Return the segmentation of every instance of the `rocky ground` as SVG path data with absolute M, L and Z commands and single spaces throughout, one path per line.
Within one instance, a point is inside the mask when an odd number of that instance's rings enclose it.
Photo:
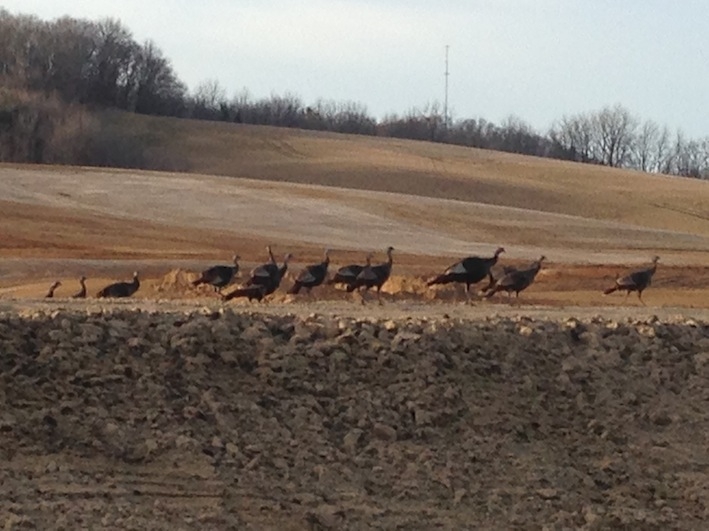
M 0 395 L 4 406 L 0 412 L 0 515 L 6 529 L 406 529 L 555 528 L 700 529 L 709 516 L 709 321 L 683 317 L 611 319 L 597 316 L 546 319 L 509 315 L 468 318 L 443 313 L 433 317 L 348 316 L 325 313 L 256 312 L 248 308 L 138 309 L 123 305 L 89 306 L 71 305 L 16 308 L 0 313 Z

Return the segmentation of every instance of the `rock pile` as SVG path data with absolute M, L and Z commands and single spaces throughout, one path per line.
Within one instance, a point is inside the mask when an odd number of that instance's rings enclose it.
M 374 320 L 332 316 L 260 315 L 229 310 L 177 313 L 124 310 L 0 315 L 0 458 L 10 466 L 0 469 L 0 482 L 11 495 L 0 501 L 0 512 L 10 526 L 56 527 L 58 513 L 65 528 L 91 527 L 188 528 L 385 529 L 552 527 L 598 529 L 618 526 L 632 528 L 696 528 L 709 518 L 709 444 L 709 324 L 686 319 L 615 322 L 600 318 L 559 322 L 515 318 L 478 320 Z M 73 485 L 83 493 L 83 506 L 58 486 Z

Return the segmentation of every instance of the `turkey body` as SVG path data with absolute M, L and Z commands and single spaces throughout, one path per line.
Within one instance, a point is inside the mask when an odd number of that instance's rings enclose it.
M 309 293 L 312 288 L 319 286 L 323 283 L 327 275 L 330 260 L 329 259 L 329 250 L 325 250 L 324 260 L 320 263 L 307 266 L 301 271 L 296 279 L 294 284 L 288 292 L 290 294 L 298 294 L 304 287 Z
M 487 278 L 491 279 L 489 284 L 493 284 L 493 279 L 491 275 L 491 268 L 497 263 L 499 255 L 505 251 L 503 247 L 498 247 L 492 257 L 487 258 L 476 256 L 470 256 L 461 260 L 447 268 L 443 273 L 428 281 L 427 286 L 439 285 L 443 285 L 451 283 L 461 283 L 465 284 L 466 296 L 467 301 L 470 302 L 470 286 L 479 282 Z
M 626 297 L 633 291 L 637 292 L 639 300 L 644 304 L 642 300 L 642 292 L 651 285 L 653 277 L 656 271 L 659 257 L 655 256 L 652 260 L 652 266 L 631 272 L 623 276 L 616 278 L 614 286 L 604 290 L 604 296 L 617 291 L 626 291 Z
M 223 288 L 230 284 L 239 271 L 239 264 L 238 262 L 240 258 L 238 255 L 233 255 L 233 265 L 217 265 L 202 271 L 200 277 L 192 282 L 192 285 L 196 287 L 203 284 L 207 284 L 212 286 L 216 292 L 220 293 Z
M 98 292 L 97 297 L 102 298 L 122 298 L 131 297 L 140 288 L 140 283 L 137 270 L 133 275 L 133 278 L 131 282 L 119 282 L 111 284 L 105 287 Z

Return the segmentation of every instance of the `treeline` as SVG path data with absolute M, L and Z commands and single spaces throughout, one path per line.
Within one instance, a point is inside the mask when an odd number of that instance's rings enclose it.
M 125 131 L 107 128 L 89 109 L 114 108 L 139 113 L 434 141 L 524 154 L 700 178 L 709 178 L 709 138 L 694 140 L 651 121 L 642 122 L 622 106 L 609 107 L 590 113 L 562 117 L 543 135 L 519 118 L 511 117 L 498 124 L 481 119 L 447 119 L 438 103 L 377 119 L 369 115 L 366 107 L 358 103 L 321 100 L 308 104 L 292 93 L 255 99 L 245 90 L 229 97 L 217 80 L 206 81 L 192 91 L 179 79 L 170 62 L 152 41 L 137 43 L 129 30 L 116 20 L 107 19 L 96 22 L 65 17 L 47 22 L 32 16 L 14 15 L 0 8 L 0 160 L 164 168 L 166 157 L 154 161 L 139 140 L 125 138 Z

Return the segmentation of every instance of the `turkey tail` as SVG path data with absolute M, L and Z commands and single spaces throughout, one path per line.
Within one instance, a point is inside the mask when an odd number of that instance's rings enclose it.
M 294 295 L 298 294 L 302 286 L 303 285 L 298 282 L 295 282 L 295 283 L 292 287 L 287 293 L 290 294 L 294 294 Z
M 613 286 L 613 287 L 605 289 L 603 292 L 604 295 L 607 295 L 612 293 L 618 290 L 618 286 Z
M 192 286 L 198 286 L 204 283 L 205 281 L 204 277 L 201 277 L 191 282 Z
M 447 279 L 446 275 L 440 275 L 432 279 L 427 282 L 427 286 L 430 286 L 438 284 L 443 284 L 447 283 Z

